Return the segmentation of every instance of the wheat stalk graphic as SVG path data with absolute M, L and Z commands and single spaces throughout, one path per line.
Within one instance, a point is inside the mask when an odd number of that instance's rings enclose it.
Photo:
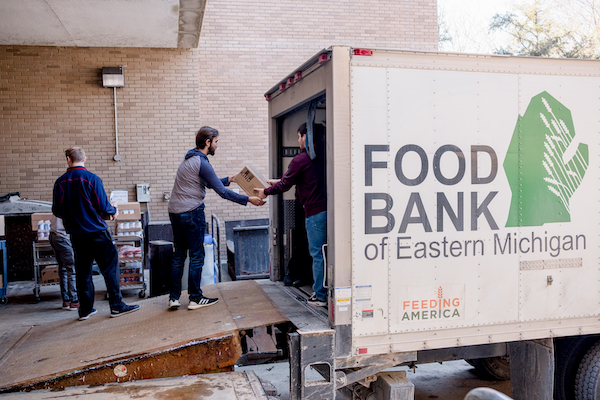
M 441 310 L 441 306 L 443 295 L 443 288 L 440 286 L 438 289 L 439 308 L 440 312 Z
M 546 150 L 543 155 L 544 157 L 542 163 L 548 174 L 543 180 L 548 183 L 547 189 L 558 197 L 569 213 L 570 211 L 569 200 L 581 182 L 588 166 L 587 160 L 582 156 L 580 151 L 576 152 L 575 157 L 579 164 L 573 163 L 565 164 L 563 160 L 564 153 L 574 137 L 562 119 L 557 118 L 545 97 L 542 97 L 542 102 L 544 106 L 549 114 L 550 120 L 540 111 L 540 118 L 548 130 L 545 136 L 544 146 Z
M 575 130 L 570 110 L 545 91 L 532 98 L 523 116 L 519 116 L 504 161 L 503 166 L 512 192 L 510 210 L 506 223 L 506 227 L 525 226 L 540 226 L 546 223 L 561 222 L 569 222 L 571 218 L 570 200 L 582 182 L 589 164 L 589 154 L 587 144 L 579 142 L 573 156 L 568 159 L 565 155 L 576 139 Z

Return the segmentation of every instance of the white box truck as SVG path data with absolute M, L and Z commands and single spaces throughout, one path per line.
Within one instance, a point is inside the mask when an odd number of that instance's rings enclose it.
M 270 177 L 280 177 L 297 151 L 297 127 L 303 122 L 325 124 L 328 219 L 325 267 L 329 292 L 326 325 L 319 328 L 304 325 L 290 340 L 292 399 L 331 399 L 336 390 L 363 386 L 363 398 L 376 373 L 391 366 L 464 358 L 497 377 L 505 377 L 509 363 L 514 399 L 600 399 L 600 301 L 600 164 L 600 61 L 437 53 L 333 46 L 318 53 L 264 94 L 269 104 Z M 271 280 L 280 281 L 288 275 L 300 227 L 294 194 L 293 189 L 271 203 Z M 320 372 L 319 379 L 307 379 L 308 366 Z

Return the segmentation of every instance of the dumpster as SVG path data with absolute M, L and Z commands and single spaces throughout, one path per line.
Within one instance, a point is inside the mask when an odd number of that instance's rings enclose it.
M 231 280 L 268 278 L 270 273 L 269 262 L 269 245 L 268 241 L 269 219 L 259 219 L 235 220 L 225 222 L 227 246 L 228 266 L 228 270 Z

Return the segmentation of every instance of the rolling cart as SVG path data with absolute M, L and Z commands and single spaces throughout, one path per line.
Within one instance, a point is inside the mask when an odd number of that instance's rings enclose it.
M 55 285 L 59 283 L 59 277 L 58 266 L 54 252 L 48 240 L 45 241 L 34 241 L 33 244 L 34 266 L 34 286 L 33 293 L 35 297 L 35 301 L 37 304 L 40 300 L 40 286 Z
M 1 262 L 0 269 L 0 305 L 5 305 L 8 301 L 6 296 L 7 288 L 7 262 L 6 241 L 1 239 L 0 244 L 0 264 Z
M 139 287 L 138 297 L 145 298 L 147 286 L 145 282 L 143 261 L 144 257 L 143 244 L 143 237 L 136 235 L 116 236 L 115 241 L 119 254 L 120 280 L 121 290 L 135 289 Z
M 117 207 L 117 213 L 114 228 L 115 235 L 113 237 L 119 253 L 120 281 L 121 290 L 140 288 L 139 297 L 144 298 L 146 294 L 146 287 L 144 272 L 144 233 L 141 219 L 140 208 L 140 204 L 136 202 L 129 202 L 127 203 L 119 203 Z

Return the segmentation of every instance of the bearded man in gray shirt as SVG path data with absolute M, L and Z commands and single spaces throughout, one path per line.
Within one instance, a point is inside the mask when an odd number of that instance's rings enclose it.
M 205 209 L 204 201 L 207 187 L 213 189 L 223 198 L 245 206 L 249 202 L 256 206 L 265 204 L 263 200 L 256 196 L 241 195 L 225 188 L 235 177 L 218 178 L 208 160 L 208 155 L 214 155 L 218 145 L 218 130 L 204 125 L 196 134 L 196 148 L 189 150 L 178 168 L 168 207 L 169 215 L 173 231 L 175 251 L 172 258 L 169 309 L 174 310 L 181 306 L 180 301 L 184 262 L 188 252 L 190 257 L 188 281 L 189 311 L 217 303 L 218 299 L 204 297 L 200 286 L 202 270 L 204 263 L 204 236 L 206 228 Z

